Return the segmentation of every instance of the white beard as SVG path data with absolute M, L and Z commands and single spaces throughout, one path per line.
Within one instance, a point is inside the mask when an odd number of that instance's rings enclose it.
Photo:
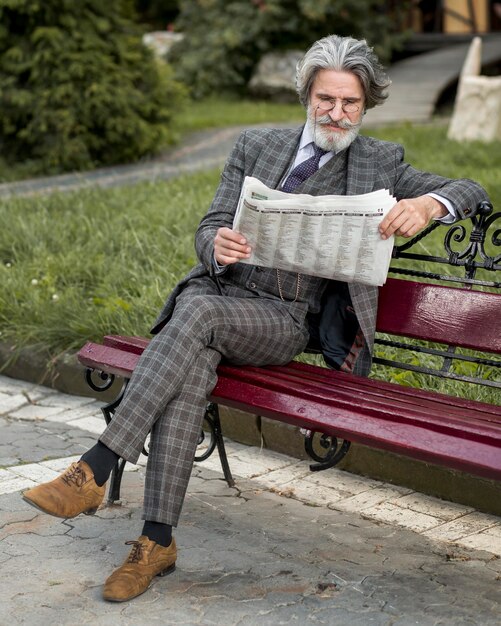
M 314 139 L 314 143 L 324 150 L 338 152 L 348 148 L 358 135 L 362 124 L 362 119 L 354 124 L 347 119 L 337 122 L 333 122 L 328 114 L 319 117 L 315 116 L 315 111 L 309 104 L 307 112 L 307 123 Z M 326 125 L 331 124 L 336 123 L 338 127 L 345 131 L 341 133 L 329 130 Z

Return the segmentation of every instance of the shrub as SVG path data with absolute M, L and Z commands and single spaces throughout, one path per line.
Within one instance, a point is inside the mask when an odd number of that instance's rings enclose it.
M 246 85 L 256 64 L 262 55 L 271 49 L 292 48 L 306 49 L 317 39 L 329 34 L 349 35 L 366 38 L 383 61 L 388 60 L 392 49 L 400 39 L 392 30 L 393 20 L 384 9 L 385 3 L 380 0 L 335 1 L 323 0 L 186 0 L 180 4 L 180 14 L 175 23 L 176 29 L 184 33 L 185 39 L 172 48 L 169 57 L 175 67 L 177 76 L 190 86 L 194 97 L 201 97 L 217 91 L 241 89 Z
M 131 20 L 132 10 L 127 0 L 78 0 L 45 0 L 39 3 L 28 0 L 0 0 L 0 150 L 10 162 L 32 159 L 40 163 L 40 169 L 46 172 L 87 168 L 100 164 L 111 164 L 130 161 L 154 151 L 171 139 L 169 124 L 182 96 L 183 89 L 173 78 L 171 69 L 156 62 L 141 42 L 140 32 Z

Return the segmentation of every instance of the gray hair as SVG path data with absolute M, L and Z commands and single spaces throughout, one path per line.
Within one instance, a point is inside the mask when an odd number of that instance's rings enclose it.
M 366 40 L 358 40 L 351 37 L 342 37 L 335 35 L 331 35 L 315 42 L 306 53 L 296 67 L 296 88 L 301 104 L 307 108 L 311 87 L 318 72 L 323 69 L 348 72 L 352 73 L 358 77 L 362 85 L 365 97 L 365 108 L 367 109 L 383 103 L 388 96 L 385 90 L 390 86 L 391 82 L 373 49 L 367 44 Z

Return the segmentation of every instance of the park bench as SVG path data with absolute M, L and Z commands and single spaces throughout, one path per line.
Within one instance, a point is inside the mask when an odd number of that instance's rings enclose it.
M 316 462 L 309 467 L 315 471 L 334 466 L 348 453 L 351 441 L 492 479 L 501 480 L 501 406 L 494 404 L 459 398 L 451 394 L 363 377 L 300 362 L 292 362 L 284 366 L 254 367 L 219 364 L 218 381 L 208 401 L 206 416 L 205 450 L 196 457 L 197 462 L 206 459 L 217 447 L 226 481 L 234 484 L 224 446 L 218 407 L 222 405 L 297 426 L 305 436 L 306 451 Z M 395 368 L 476 385 L 497 392 L 501 387 L 501 300 L 500 286 L 501 255 L 496 247 L 501 246 L 500 213 L 493 214 L 491 205 L 483 202 L 471 218 L 448 227 L 434 223 L 413 239 L 394 248 L 390 273 L 413 278 L 389 278 L 380 291 L 377 321 L 376 349 L 383 345 L 384 355 L 375 355 L 374 362 L 385 368 Z M 100 343 L 88 342 L 78 352 L 78 359 L 86 368 L 86 379 L 93 390 L 100 391 L 110 388 L 117 376 L 124 380 L 117 398 L 102 409 L 106 422 L 112 418 L 148 339 L 109 335 Z M 445 256 L 432 256 L 422 252 L 423 242 L 437 227 L 444 230 Z M 118 500 L 125 461 L 120 460 L 113 473 L 108 498 L 110 502 Z M 428 270 L 430 264 L 437 268 L 448 267 L 447 275 Z

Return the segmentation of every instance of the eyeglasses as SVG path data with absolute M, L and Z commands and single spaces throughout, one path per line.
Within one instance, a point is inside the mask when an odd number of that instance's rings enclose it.
M 347 100 L 341 100 L 341 107 L 343 112 L 348 113 L 357 113 L 360 109 L 360 103 L 354 102 Z M 334 99 L 332 100 L 323 100 L 318 104 L 316 108 L 322 110 L 320 111 L 328 112 L 332 111 L 337 105 L 338 99 Z

